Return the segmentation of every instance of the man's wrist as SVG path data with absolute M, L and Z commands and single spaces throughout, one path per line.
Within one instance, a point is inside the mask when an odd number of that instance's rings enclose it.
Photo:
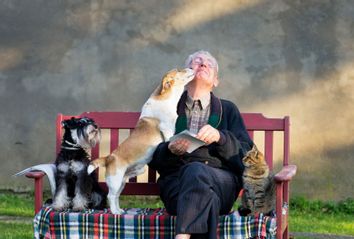
M 226 138 L 225 134 L 221 131 L 219 131 L 220 137 L 217 143 L 220 145 L 224 145 L 226 142 Z

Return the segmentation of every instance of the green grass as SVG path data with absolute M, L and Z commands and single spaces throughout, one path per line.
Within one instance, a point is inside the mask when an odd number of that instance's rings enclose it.
M 162 202 L 159 198 L 158 196 L 138 196 L 140 197 L 134 196 L 121 196 L 120 202 L 120 206 L 123 208 L 142 208 L 140 207 L 148 208 L 159 208 L 164 207 Z
M 290 232 L 304 232 L 326 234 L 349 235 L 354 236 L 354 199 L 349 199 L 339 202 L 310 201 L 303 198 L 298 197 L 292 199 L 290 205 Z M 0 219 L 0 239 L 5 238 L 33 238 L 33 229 L 31 224 L 33 217 L 33 196 L 20 194 L 4 193 L 0 193 L 0 216 L 13 216 L 26 217 L 26 221 L 14 221 L 6 222 Z M 122 196 L 121 201 L 122 208 L 139 207 L 149 207 L 154 208 L 163 207 L 161 200 L 157 197 L 150 197 L 146 196 L 142 197 L 126 196 Z M 297 237 L 295 239 L 307 239 L 307 237 Z
M 301 232 L 309 232 L 326 234 L 350 235 L 354 236 L 354 216 L 347 214 L 322 214 L 317 212 L 311 213 L 306 213 L 294 211 L 290 213 L 290 231 Z
M 14 223 L 0 222 L 0 239 L 20 239 L 18 238 L 24 239 L 28 239 L 33 238 L 33 228 L 32 224 L 24 223 Z
M 354 199 L 349 199 L 338 202 L 330 202 L 332 201 L 325 202 L 317 200 L 310 201 L 300 197 L 292 198 L 290 205 L 290 231 L 299 232 L 308 232 L 326 234 L 349 235 L 354 236 Z
M 2 217 L 7 216 L 27 217 L 25 218 L 27 219 L 18 221 L 13 220 L 7 221 L 4 219 L 0 220 L 0 239 L 17 239 L 19 238 L 24 239 L 28 239 L 33 238 L 33 228 L 32 224 L 34 212 L 33 200 L 33 196 L 24 194 L 0 193 L 0 214 Z
M 33 196 L 32 196 L 28 194 L 18 194 L 4 193 L 0 193 L 0 215 L 16 216 L 20 216 L 29 217 L 33 216 L 34 209 L 33 202 Z

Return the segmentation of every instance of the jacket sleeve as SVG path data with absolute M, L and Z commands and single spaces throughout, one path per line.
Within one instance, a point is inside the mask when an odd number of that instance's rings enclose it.
M 224 107 L 224 115 L 223 115 L 225 122 L 219 129 L 221 136 L 220 144 L 216 144 L 216 150 L 219 156 L 225 163 L 229 165 L 238 173 L 243 172 L 244 165 L 243 167 L 242 159 L 248 150 L 252 149 L 253 143 L 248 134 L 244 123 L 240 113 L 237 107 L 232 102 L 227 102 L 227 107 Z
M 151 161 L 148 165 L 153 169 L 157 171 L 161 176 L 165 174 L 167 174 L 174 171 L 184 164 L 183 160 L 181 160 L 179 156 L 172 154 L 168 148 L 168 146 L 169 142 L 161 142 L 157 147 L 154 153 Z

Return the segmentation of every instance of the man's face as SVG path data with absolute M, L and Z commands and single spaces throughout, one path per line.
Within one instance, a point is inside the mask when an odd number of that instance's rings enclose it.
M 210 86 L 211 88 L 218 85 L 218 80 L 217 76 L 216 63 L 214 59 L 204 54 L 199 54 L 194 57 L 194 58 L 190 65 L 191 69 L 193 69 L 195 73 L 195 77 L 194 80 L 203 82 Z

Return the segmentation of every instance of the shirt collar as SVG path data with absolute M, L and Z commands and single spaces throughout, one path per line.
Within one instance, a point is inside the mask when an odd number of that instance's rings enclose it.
M 215 96 L 211 91 L 210 94 L 211 97 L 210 102 L 210 114 L 208 122 L 212 127 L 217 128 L 218 128 L 220 124 L 223 117 L 223 109 L 222 104 L 220 99 Z M 176 121 L 175 128 L 175 134 L 179 133 L 186 129 L 187 129 L 187 120 L 186 113 L 185 109 L 186 105 L 185 103 L 187 99 L 187 91 L 185 91 L 182 95 L 178 103 L 177 107 L 177 111 L 178 117 Z
M 198 99 L 195 100 L 199 100 L 201 104 L 202 109 L 204 109 L 209 106 L 210 102 L 210 98 L 211 98 L 210 94 L 211 93 L 207 94 Z M 186 104 L 186 106 L 189 108 L 187 109 L 192 109 L 194 101 L 195 101 L 191 96 L 187 95 Z

